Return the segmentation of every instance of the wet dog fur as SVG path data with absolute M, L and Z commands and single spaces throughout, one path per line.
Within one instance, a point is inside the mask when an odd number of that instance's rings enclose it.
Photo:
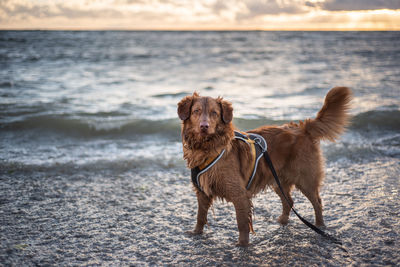
M 320 148 L 320 139 L 335 141 L 344 130 L 349 120 L 349 111 L 352 92 L 346 87 L 335 87 L 327 93 L 323 106 L 314 119 L 307 119 L 298 123 L 293 122 L 279 126 L 263 126 L 247 132 L 262 135 L 268 143 L 268 152 L 277 172 L 285 194 L 289 199 L 289 206 L 277 186 L 265 160 L 260 160 L 254 180 L 249 190 L 245 189 L 252 171 L 250 147 L 247 143 L 234 139 L 233 110 L 231 103 L 221 98 L 203 97 L 196 93 L 185 97 L 178 103 L 178 114 L 183 123 L 181 129 L 183 148 L 183 154 L 189 168 L 193 168 L 202 164 L 211 157 L 216 157 L 224 148 L 226 151 L 220 160 L 206 172 L 200 176 L 201 191 L 194 186 L 198 203 L 197 222 L 195 228 L 191 233 L 196 235 L 201 234 L 206 223 L 208 210 L 216 198 L 224 199 L 234 204 L 239 234 L 238 246 L 245 246 L 249 245 L 249 233 L 252 229 L 252 205 L 251 198 L 268 187 L 272 187 L 282 201 L 282 212 L 277 221 L 284 226 L 288 223 L 289 215 L 293 201 L 290 194 L 294 186 L 298 189 L 310 200 L 315 212 L 315 223 L 318 227 L 324 225 L 321 200 L 319 192 L 324 176 L 324 160 Z

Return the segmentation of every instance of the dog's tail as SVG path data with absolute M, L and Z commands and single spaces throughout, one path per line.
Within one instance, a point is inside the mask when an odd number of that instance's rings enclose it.
M 335 87 L 329 91 L 325 98 L 324 105 L 318 113 L 315 119 L 307 119 L 303 125 L 303 129 L 310 135 L 312 139 L 326 139 L 334 142 L 345 129 L 349 122 L 350 115 L 349 117 L 350 102 L 352 98 L 352 93 L 350 89 L 346 87 Z

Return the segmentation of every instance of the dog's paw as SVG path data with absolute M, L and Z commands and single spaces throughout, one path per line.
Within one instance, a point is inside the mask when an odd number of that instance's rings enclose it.
M 282 215 L 277 219 L 278 223 L 280 223 L 282 225 L 287 225 L 288 223 L 289 217 L 284 215 Z
M 185 233 L 190 236 L 197 236 L 202 234 L 203 232 L 204 231 L 193 230 L 191 231 L 186 231 Z
M 249 247 L 250 243 L 247 241 L 239 241 L 236 243 L 236 247 L 239 247 L 244 248 Z

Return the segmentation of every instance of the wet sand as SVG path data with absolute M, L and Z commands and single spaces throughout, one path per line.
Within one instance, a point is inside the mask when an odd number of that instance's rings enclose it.
M 209 214 L 209 225 L 202 236 L 190 237 L 185 232 L 195 226 L 197 203 L 190 183 L 189 171 L 182 167 L 150 169 L 145 170 L 128 166 L 117 171 L 99 168 L 95 170 L 68 166 L 31 168 L 14 166 L 0 172 L 1 191 L 0 206 L 1 241 L 0 246 L 0 262 L 6 266 L 59 265 L 199 265 L 244 265 L 249 266 L 268 265 L 293 266 L 316 265 L 335 266 L 348 265 L 395 266 L 400 264 L 399 243 L 400 219 L 399 183 L 400 163 L 398 159 L 381 160 L 377 162 L 361 160 L 357 163 L 335 162 L 327 166 L 327 176 L 321 194 L 324 205 L 324 215 L 328 231 L 340 237 L 347 252 L 308 229 L 292 213 L 288 227 L 282 227 L 276 221 L 281 209 L 280 202 L 275 194 L 269 190 L 254 199 L 255 212 L 254 227 L 256 234 L 250 236 L 251 246 L 245 249 L 234 247 L 238 236 L 233 206 L 229 203 L 216 202 Z M 313 211 L 310 203 L 296 190 L 293 195 L 296 209 L 305 217 L 313 221 Z

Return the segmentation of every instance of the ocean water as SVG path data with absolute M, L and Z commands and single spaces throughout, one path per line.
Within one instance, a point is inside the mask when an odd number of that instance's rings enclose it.
M 5 265 L 289 265 L 400 265 L 400 204 L 400 32 L 134 32 L 126 31 L 0 31 L 0 262 Z M 238 234 L 233 206 L 228 203 L 217 202 L 209 214 L 209 225 L 201 237 L 189 237 L 184 232 L 193 228 L 196 220 L 197 203 L 183 159 L 180 138 L 180 122 L 176 113 L 176 105 L 181 98 L 196 91 L 202 95 L 221 96 L 233 103 L 235 124 L 240 130 L 247 130 L 266 124 L 277 124 L 314 117 L 322 105 L 325 94 L 333 86 L 348 86 L 353 90 L 352 125 L 337 143 L 322 142 L 326 163 L 327 174 L 321 193 L 327 230 L 340 237 L 347 252 L 309 230 L 292 214 L 289 225 L 281 228 L 276 221 L 281 209 L 279 198 L 270 189 L 254 199 L 255 211 L 254 228 L 257 234 L 250 236 L 251 246 L 245 250 L 234 246 Z M 296 209 L 308 219 L 313 220 L 313 211 L 310 203 L 296 190 L 293 194 Z

